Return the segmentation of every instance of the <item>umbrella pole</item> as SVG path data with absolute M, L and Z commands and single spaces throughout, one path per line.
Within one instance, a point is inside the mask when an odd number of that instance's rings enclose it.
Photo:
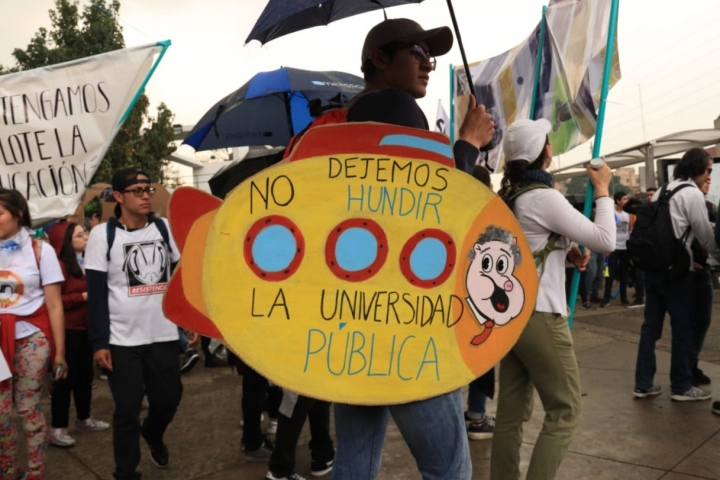
M 447 0 L 448 7 L 451 18 L 461 54 L 468 84 L 471 94 L 475 97 L 477 102 L 477 97 L 475 93 L 474 85 L 471 77 L 467 60 L 459 29 L 455 15 L 453 6 L 451 0 Z
M 615 35 L 618 21 L 619 0 L 612 0 L 606 47 L 606 52 L 601 90 L 600 103 L 594 143 L 593 148 L 593 158 L 599 158 L 600 156 L 602 138 L 610 79 L 612 75 L 612 66 L 614 54 Z M 581 272 L 575 268 L 573 275 L 570 293 L 570 297 L 568 301 L 569 315 L 568 320 L 569 328 L 572 327 L 575 311 L 580 278 Z M 585 203 L 583 212 L 586 217 L 590 218 L 594 194 L 594 187 L 590 181 L 588 181 Z M 584 247 L 580 246 L 581 253 L 585 251 Z

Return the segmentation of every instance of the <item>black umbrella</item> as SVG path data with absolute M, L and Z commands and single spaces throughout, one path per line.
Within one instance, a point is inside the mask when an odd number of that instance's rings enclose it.
M 259 152 L 251 152 L 243 158 L 230 162 L 225 166 L 214 174 L 208 182 L 212 194 L 222 199 L 231 191 L 244 180 L 258 172 L 280 161 L 284 153 L 284 147 L 267 149 Z
M 264 44 L 272 40 L 297 31 L 322 25 L 327 25 L 334 21 L 377 9 L 413 3 L 420 3 L 424 0 L 270 0 L 263 11 L 246 40 L 246 44 L 253 40 L 257 40 Z M 448 7 L 464 65 L 466 77 L 470 78 L 469 69 L 463 45 L 451 0 L 447 0 Z M 471 92 L 475 96 L 473 82 L 469 81 L 468 85 Z
M 277 70 L 259 73 L 237 90 L 221 100 L 209 110 L 195 126 L 184 142 L 198 151 L 233 147 L 266 145 L 277 146 L 286 146 L 293 135 L 307 126 L 313 119 L 327 109 L 341 107 L 363 88 L 363 78 L 347 73 L 331 71 L 327 72 L 310 71 L 284 67 Z

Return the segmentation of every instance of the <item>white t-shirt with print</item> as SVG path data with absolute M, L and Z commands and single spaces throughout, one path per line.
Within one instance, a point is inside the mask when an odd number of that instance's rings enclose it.
M 23 229 L 12 239 L 22 246 L 14 251 L 0 250 L 0 312 L 17 316 L 28 316 L 36 312 L 46 302 L 42 286 L 64 282 L 64 277 L 54 250 L 48 243 L 41 241 L 40 271 L 35 254 L 29 232 Z M 15 331 L 15 339 L 25 338 L 40 330 L 29 322 L 17 321 Z
M 178 248 L 169 232 L 172 252 L 169 252 L 158 229 L 153 223 L 149 223 L 143 228 L 129 232 L 121 226 L 117 227 L 110 255 L 110 262 L 106 258 L 108 248 L 107 237 L 107 224 L 103 223 L 93 228 L 89 236 L 85 254 L 85 269 L 106 272 L 109 294 L 110 337 L 109 344 L 120 346 L 135 346 L 161 342 L 179 340 L 177 326 L 164 317 L 162 310 L 163 294 L 167 288 L 171 273 L 170 266 L 179 260 Z
M 630 237 L 630 217 L 628 213 L 623 211 L 619 213 L 616 210 L 614 213 L 615 217 L 616 227 L 616 250 L 627 250 L 627 241 Z

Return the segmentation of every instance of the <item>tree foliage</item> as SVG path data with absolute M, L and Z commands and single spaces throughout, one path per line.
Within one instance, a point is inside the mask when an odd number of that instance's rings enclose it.
M 588 177 L 585 175 L 582 176 L 574 177 L 571 178 L 566 187 L 566 194 L 579 194 L 583 195 L 586 193 L 588 182 Z M 612 182 L 609 189 L 611 195 L 619 191 L 625 192 L 632 196 L 633 194 L 631 189 L 621 183 L 621 178 L 617 175 L 613 175 Z
M 125 43 L 119 19 L 120 1 L 93 0 L 80 11 L 78 0 L 55 0 L 55 10 L 49 11 L 52 28 L 40 28 L 25 49 L 15 48 L 12 54 L 17 64 L 11 68 L 0 65 L 0 75 L 56 64 L 125 48 Z M 162 182 L 167 156 L 176 149 L 170 144 L 174 138 L 172 123 L 175 116 L 164 103 L 159 104 L 156 117 L 150 117 L 148 111 L 150 102 L 147 96 L 143 93 L 113 141 L 94 177 L 93 182 L 110 182 L 113 171 L 124 167 L 138 166 L 144 169 L 154 180 Z

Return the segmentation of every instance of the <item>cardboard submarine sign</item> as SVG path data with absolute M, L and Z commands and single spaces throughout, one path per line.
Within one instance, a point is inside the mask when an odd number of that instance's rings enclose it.
M 220 339 L 252 367 L 278 385 L 311 397 L 353 404 L 395 404 L 432 397 L 464 386 L 493 367 L 513 347 L 529 318 L 536 302 L 538 279 L 531 251 L 515 218 L 501 199 L 471 176 L 455 168 L 448 136 L 423 130 L 373 123 L 349 123 L 314 127 L 301 138 L 289 158 L 243 181 L 223 202 L 199 190 L 183 186 L 174 192 L 169 207 L 170 227 L 183 256 L 164 297 L 165 315 L 180 326 Z

